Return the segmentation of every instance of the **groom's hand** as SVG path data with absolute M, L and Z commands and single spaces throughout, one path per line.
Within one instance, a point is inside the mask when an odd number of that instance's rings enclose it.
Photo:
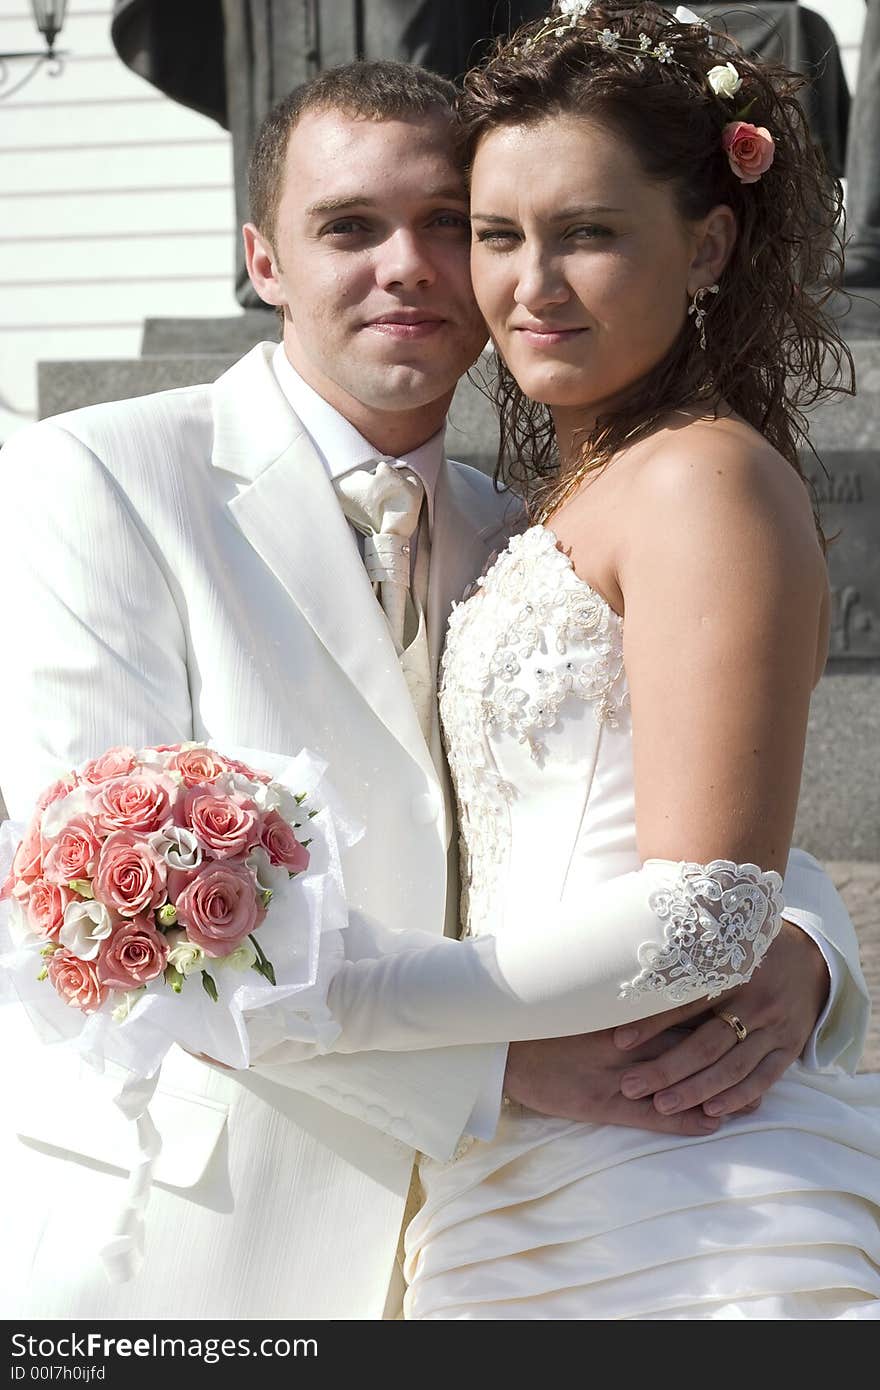
M 654 1107 L 651 1097 L 629 1099 L 620 1092 L 623 1074 L 632 1070 L 633 1061 L 661 1060 L 681 1043 L 682 1032 L 673 1028 L 624 1053 L 615 1044 L 612 1029 L 577 1036 L 510 1043 L 504 1089 L 511 1100 L 547 1115 L 599 1124 L 615 1124 L 666 1133 L 695 1136 L 713 1133 L 721 1122 L 706 1115 L 700 1107 L 663 1115 Z
M 826 1001 L 830 979 L 824 958 L 812 939 L 787 921 L 751 980 L 708 1004 L 705 1000 L 614 1030 L 621 1057 L 632 1060 L 622 1076 L 622 1094 L 631 1098 L 648 1097 L 657 1112 L 672 1116 L 700 1106 L 707 1115 L 729 1115 L 751 1107 L 802 1053 Z M 667 1028 L 684 1025 L 692 1030 L 651 1060 L 635 1055 L 646 1043 L 667 1037 Z M 730 1025 L 718 1016 L 719 1009 L 736 1016 L 749 1031 L 741 1042 Z

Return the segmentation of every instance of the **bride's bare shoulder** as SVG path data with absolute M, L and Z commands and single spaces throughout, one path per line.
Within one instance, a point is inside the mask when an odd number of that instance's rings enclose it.
M 631 451 L 625 462 L 628 515 L 635 526 L 642 517 L 646 523 L 656 525 L 660 516 L 674 531 L 722 525 L 728 533 L 769 529 L 781 539 L 805 537 L 816 547 L 816 532 L 811 500 L 806 483 L 793 466 L 761 434 L 742 419 L 732 414 L 716 417 L 691 415 L 670 419 L 657 432 Z

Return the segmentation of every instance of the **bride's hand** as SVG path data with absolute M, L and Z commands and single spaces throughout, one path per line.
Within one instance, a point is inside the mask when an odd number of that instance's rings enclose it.
M 729 1115 L 752 1107 L 802 1053 L 825 1003 L 829 984 L 828 969 L 818 948 L 808 935 L 792 924 L 786 922 L 750 982 L 708 1003 L 704 1000 L 614 1030 L 614 1040 L 623 1058 L 630 1057 L 634 1064 L 624 1069 L 621 1085 L 623 1095 L 631 1099 L 648 1097 L 656 1111 L 670 1117 L 700 1106 L 707 1115 Z M 684 1038 L 651 1060 L 633 1056 L 633 1050 L 664 1036 L 667 1029 L 684 1025 L 692 1029 Z M 718 1015 L 720 1010 L 737 1017 L 749 1032 L 741 1042 L 734 1028 Z

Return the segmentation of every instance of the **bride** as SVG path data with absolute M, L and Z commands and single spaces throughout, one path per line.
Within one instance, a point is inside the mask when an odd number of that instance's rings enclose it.
M 752 973 L 781 925 L 781 879 L 795 818 L 810 693 L 826 661 L 830 603 L 823 541 L 798 461 L 802 403 L 819 397 L 846 352 L 819 310 L 840 204 L 808 139 L 790 74 L 756 64 L 686 14 L 676 21 L 656 4 L 567 4 L 550 20 L 526 27 L 466 81 L 463 115 L 472 178 L 473 284 L 499 354 L 504 459 L 535 523 L 512 540 L 450 620 L 441 695 L 445 736 L 460 807 L 466 882 L 465 942 L 436 941 L 345 967 L 329 990 L 347 1049 L 421 1047 L 441 1034 L 463 1042 L 515 1038 L 516 1000 L 545 1011 L 547 1037 L 624 1024 L 698 998 L 714 999 L 718 1034 L 749 1063 L 750 1030 L 717 996 Z M 714 1134 L 688 1138 L 552 1118 L 529 1108 L 528 1077 L 517 1075 L 515 1042 L 508 1067 L 508 1102 L 493 1141 L 472 1143 L 449 1164 L 421 1160 L 424 1205 L 407 1230 L 407 1317 L 415 1319 L 880 1318 L 880 1082 L 790 1068 L 755 1112 L 728 1113 Z M 739 1110 L 735 1087 L 716 1110 Z

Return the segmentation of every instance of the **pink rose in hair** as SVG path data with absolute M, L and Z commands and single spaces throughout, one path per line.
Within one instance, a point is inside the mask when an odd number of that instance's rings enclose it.
M 37 934 L 51 940 L 57 940 L 61 929 L 64 924 L 64 910 L 73 895 L 64 887 L 41 878 L 32 884 L 27 900 L 27 915 L 30 924 Z
M 52 882 L 65 885 L 76 879 L 90 879 L 94 873 L 100 844 L 93 818 L 84 815 L 72 818 L 54 841 L 44 857 L 44 876 Z
M 169 948 L 166 940 L 147 917 L 137 917 L 120 925 L 104 942 L 96 963 L 98 980 L 104 985 L 124 990 L 130 990 L 144 985 L 161 974 L 166 967 Z
M 82 772 L 82 779 L 91 784 L 97 784 L 130 772 L 136 761 L 135 750 L 126 746 L 118 746 L 110 749 L 100 756 L 87 763 Z
M 99 828 L 106 832 L 128 830 L 144 834 L 157 830 L 170 818 L 173 798 L 177 789 L 162 775 L 146 770 L 111 779 L 100 785 L 95 798 L 94 811 Z
M 773 163 L 775 152 L 775 143 L 768 129 L 740 121 L 733 121 L 725 126 L 722 136 L 722 144 L 733 172 L 743 184 L 756 183 Z
M 202 865 L 177 901 L 178 922 L 185 930 L 190 941 L 199 946 L 210 956 L 228 955 L 257 925 L 260 918 L 254 880 L 249 870 L 241 866 L 211 862 Z
M 136 835 L 129 831 L 120 831 L 108 837 L 101 848 L 92 889 L 100 901 L 123 917 L 133 917 L 156 908 L 166 900 L 167 865 Z
M 228 761 L 209 748 L 196 747 L 174 753 L 167 765 L 167 771 L 177 771 L 181 776 L 186 787 L 191 788 L 211 782 L 230 768 Z
M 61 998 L 70 1006 L 78 1008 L 86 1013 L 91 1013 L 101 1006 L 107 997 L 108 991 L 106 985 L 99 980 L 93 962 L 81 960 L 63 948 L 51 956 L 47 964 L 48 978 Z
M 217 795 L 210 787 L 198 786 L 189 789 L 184 794 L 178 811 L 184 825 L 191 829 L 207 852 L 214 858 L 229 858 L 244 854 L 256 836 L 257 814 L 252 802 L 237 794 Z
M 282 866 L 292 873 L 299 873 L 306 869 L 309 863 L 308 849 L 298 840 L 291 826 L 275 811 L 269 811 L 264 818 L 260 834 L 260 842 L 267 852 L 271 863 Z

